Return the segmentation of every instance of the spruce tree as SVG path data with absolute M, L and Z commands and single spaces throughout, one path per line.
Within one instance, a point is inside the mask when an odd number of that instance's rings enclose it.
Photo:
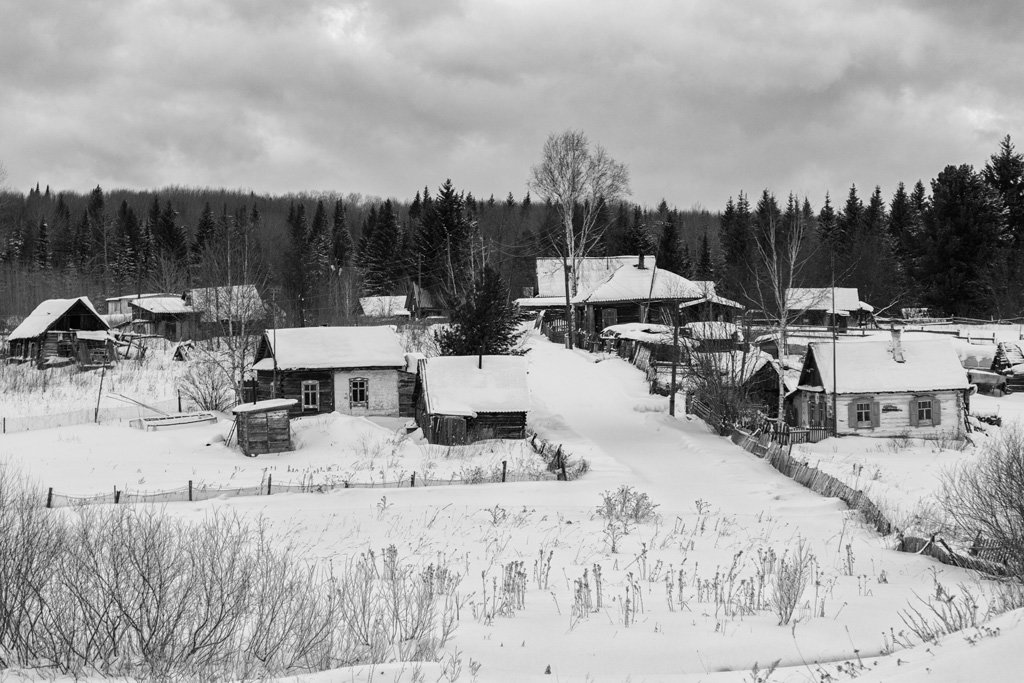
M 523 333 L 518 330 L 518 305 L 512 300 L 507 284 L 490 265 L 486 265 L 473 281 L 467 296 L 451 310 L 451 325 L 434 333 L 441 355 L 451 356 L 466 355 L 514 355 Z
M 35 238 L 33 263 L 36 270 L 48 270 L 51 265 L 51 257 L 50 242 L 48 232 L 48 227 L 45 219 L 41 219 L 37 231 Z
M 662 227 L 657 249 L 657 267 L 680 275 L 686 276 L 684 259 L 675 218 L 674 211 L 666 214 Z
M 707 230 L 705 230 L 702 237 L 701 244 L 701 249 L 698 262 L 695 273 L 695 277 L 699 280 L 712 281 L 715 279 L 715 272 L 713 258 L 711 252 Z
M 449 178 L 439 189 L 437 196 L 424 205 L 424 210 L 413 241 L 416 276 L 423 286 L 440 298 L 440 305 L 451 308 L 463 298 L 471 283 L 472 277 L 472 252 L 476 229 L 475 223 L 470 220 L 464 199 L 455 190 Z
M 335 268 L 342 268 L 352 264 L 353 252 L 353 239 L 347 221 L 345 208 L 340 198 L 335 201 L 332 225 L 332 235 L 333 239 L 332 252 Z
M 387 295 L 394 294 L 402 279 L 401 258 L 402 237 L 399 229 L 398 220 L 393 203 L 388 199 L 377 214 L 376 226 L 370 235 L 362 261 L 364 290 L 369 295 Z

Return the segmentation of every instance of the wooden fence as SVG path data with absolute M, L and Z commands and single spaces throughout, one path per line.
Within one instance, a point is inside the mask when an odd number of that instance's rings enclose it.
M 873 501 L 860 490 L 855 490 L 831 475 L 794 458 L 790 454 L 791 445 L 784 446 L 766 437 L 734 428 L 729 438 L 747 451 L 765 459 L 775 469 L 818 494 L 841 499 L 851 508 L 859 511 L 870 524 L 884 537 L 895 533 L 897 540 L 895 551 L 926 555 L 944 564 L 970 569 L 994 575 L 1007 575 L 1005 552 L 980 539 L 975 541 L 970 555 L 956 552 L 943 540 L 933 535 L 928 539 L 905 535 L 889 521 Z

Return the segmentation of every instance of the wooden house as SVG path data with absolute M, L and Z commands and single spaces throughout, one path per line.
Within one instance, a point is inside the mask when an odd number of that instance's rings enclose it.
M 27 318 L 8 335 L 8 357 L 16 362 L 32 362 L 40 366 L 73 363 L 86 367 L 95 367 L 112 362 L 116 357 L 113 341 L 107 324 L 98 313 L 89 299 L 85 296 L 72 299 L 52 299 L 40 303 Z
M 246 284 L 192 289 L 185 293 L 185 302 L 195 311 L 199 312 L 199 337 L 230 336 L 261 333 L 266 325 L 269 316 L 268 309 L 254 284 Z
M 790 288 L 786 290 L 787 306 L 794 319 L 793 325 L 809 326 L 832 327 L 833 322 L 839 331 L 846 332 L 850 326 L 865 326 L 871 320 L 874 309 L 871 305 L 859 300 L 859 294 L 856 288 L 834 287 L 836 288 L 823 287 L 819 288 Z
M 688 319 L 695 319 L 700 311 L 710 307 L 718 311 L 710 313 L 724 319 L 727 315 L 721 311 L 743 310 L 741 305 L 715 295 L 713 283 L 693 281 L 666 270 L 658 269 L 654 256 L 629 256 L 591 257 L 580 260 L 576 295 L 571 298 L 571 304 L 576 309 L 577 331 L 588 340 L 594 340 L 602 330 L 612 326 L 629 323 L 666 323 L 672 320 L 676 310 L 683 312 L 679 305 L 695 302 L 704 306 L 686 313 Z M 560 258 L 537 258 L 538 296 L 517 299 L 519 306 L 525 310 L 544 311 L 549 320 L 564 319 L 566 285 L 564 264 Z
M 415 394 L 417 423 L 430 443 L 449 445 L 463 444 L 486 439 L 520 439 L 525 437 L 526 417 L 530 404 L 525 357 L 499 355 L 438 357 L 420 360 Z
M 387 326 L 365 326 L 361 327 L 323 327 L 287 328 L 265 331 L 258 348 L 253 368 L 256 373 L 256 399 L 261 400 L 276 398 L 291 398 L 297 401 L 290 411 L 293 416 L 337 412 L 354 415 L 398 416 L 400 411 L 399 390 L 399 373 L 406 368 L 404 351 L 394 330 Z
M 916 436 L 931 436 L 941 433 L 962 434 L 970 393 L 967 372 L 962 366 L 955 350 L 948 340 L 903 340 L 899 330 L 893 330 L 892 340 L 831 342 L 813 342 L 809 344 L 796 391 L 792 395 L 796 425 L 802 427 L 830 427 L 834 417 L 835 433 L 874 436 L 893 436 L 909 433 Z
M 181 296 L 167 296 L 165 297 L 149 297 L 129 300 L 129 306 L 132 314 L 131 321 L 132 330 L 139 333 L 163 337 L 171 341 L 178 341 L 196 338 L 200 333 L 200 318 L 202 313 L 196 310 Z
M 399 295 L 397 296 L 371 296 L 359 298 L 359 311 L 361 315 L 372 318 L 384 319 L 407 318 L 411 315 L 407 307 L 407 296 Z
M 681 329 L 681 333 L 688 339 L 694 341 L 694 348 L 703 353 L 728 352 L 744 349 L 745 344 L 742 332 L 736 325 L 730 322 L 708 321 L 686 323 Z
M 235 426 L 239 447 L 248 457 L 266 453 L 277 453 L 294 450 L 291 434 L 289 413 L 296 403 L 295 399 L 273 399 L 238 405 L 232 409 L 235 420 Z
M 410 282 L 405 304 L 406 310 L 414 317 L 418 319 L 428 317 L 443 317 L 447 312 L 443 303 L 437 293 L 421 286 L 415 282 Z

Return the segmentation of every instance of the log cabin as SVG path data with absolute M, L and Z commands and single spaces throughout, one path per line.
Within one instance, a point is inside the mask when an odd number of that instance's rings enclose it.
M 76 363 L 84 367 L 97 367 L 112 362 L 116 356 L 108 325 L 98 313 L 87 296 L 70 299 L 54 299 L 43 301 L 8 336 L 8 357 L 15 362 L 30 362 L 40 366 Z
M 416 401 L 416 420 L 428 442 L 435 444 L 459 445 L 487 439 L 525 439 L 526 417 L 530 404 L 525 357 L 485 355 L 439 357 L 420 360 L 414 397 Z
M 249 457 L 267 453 L 278 453 L 294 450 L 290 426 L 290 412 L 296 403 L 295 399 L 274 399 L 242 404 L 232 409 L 234 415 L 238 446 Z
M 196 310 L 181 296 L 134 298 L 128 301 L 131 312 L 131 326 L 133 330 L 142 334 L 159 336 L 171 341 L 179 341 L 197 338 L 200 332 L 200 319 L 202 312 Z
M 791 316 L 796 316 L 792 324 L 797 326 L 832 327 L 834 323 L 839 332 L 846 332 L 851 325 L 864 327 L 871 321 L 874 307 L 860 300 L 857 288 L 828 287 L 818 288 L 790 288 L 786 290 L 787 306 Z
M 399 390 L 399 373 L 406 368 L 404 351 L 394 330 L 387 326 L 366 326 L 362 327 L 325 327 L 285 328 L 265 331 L 258 347 L 253 368 L 256 374 L 256 399 L 291 398 L 298 402 L 290 410 L 292 417 L 332 412 L 356 415 L 398 416 L 400 411 Z
M 835 417 L 835 433 L 839 435 L 898 436 L 906 433 L 921 437 L 962 434 L 969 403 L 970 387 L 967 374 L 949 340 L 903 340 L 900 330 L 893 330 L 891 340 L 833 342 L 813 342 L 809 345 L 796 390 L 792 396 L 797 427 L 830 428 Z M 835 401 L 835 413 L 833 417 L 833 397 Z

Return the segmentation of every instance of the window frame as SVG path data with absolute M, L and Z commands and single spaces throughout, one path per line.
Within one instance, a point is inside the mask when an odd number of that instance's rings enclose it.
M 300 387 L 301 409 L 306 410 L 310 409 L 315 410 L 320 410 L 320 381 L 308 379 L 302 381 Z M 311 394 L 315 396 L 315 403 L 311 403 L 307 402 L 307 394 Z
M 873 424 L 871 412 L 872 401 L 855 399 L 855 406 L 854 410 L 856 417 L 856 428 L 872 428 Z M 862 412 L 866 417 L 866 419 L 861 419 Z M 862 411 L 860 406 L 865 406 L 865 409 Z
M 366 377 L 351 377 L 349 380 L 348 396 L 350 409 L 359 407 L 368 408 L 369 404 L 368 398 L 369 396 L 369 379 Z M 356 400 L 356 391 L 362 391 L 362 400 Z
M 917 412 L 917 422 L 918 426 L 933 426 L 934 404 L 934 399 L 930 397 L 918 397 L 914 399 Z M 927 417 L 921 417 L 926 411 Z M 923 404 L 928 404 L 924 408 Z

